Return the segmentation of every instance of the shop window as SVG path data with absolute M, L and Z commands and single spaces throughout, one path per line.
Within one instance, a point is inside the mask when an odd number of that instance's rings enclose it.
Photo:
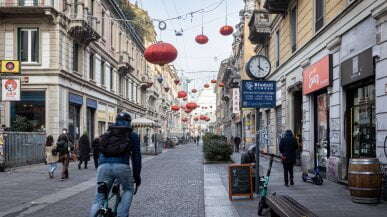
M 28 63 L 38 63 L 39 59 L 39 32 L 37 28 L 22 28 L 18 30 L 18 53 L 19 59 L 21 62 Z
M 315 30 L 316 32 L 322 28 L 324 24 L 324 0 L 315 0 Z
M 29 132 L 34 131 L 44 131 L 46 127 L 45 124 L 45 91 L 21 91 L 21 100 L 17 101 L 11 102 L 11 129 L 15 131 L 25 131 Z

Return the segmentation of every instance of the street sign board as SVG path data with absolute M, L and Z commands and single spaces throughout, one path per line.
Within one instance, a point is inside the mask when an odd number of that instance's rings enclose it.
M 242 91 L 241 95 L 242 103 L 242 108 L 274 108 L 276 104 L 276 82 L 274 81 L 263 81 L 247 80 L 243 80 L 242 83 Z
M 0 63 L 0 72 L 3 73 L 13 74 L 17 74 L 21 73 L 20 66 L 20 62 L 17 60 L 1 60 Z

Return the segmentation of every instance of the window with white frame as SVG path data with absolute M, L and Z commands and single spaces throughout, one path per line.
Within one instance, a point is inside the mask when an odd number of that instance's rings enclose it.
M 38 63 L 39 61 L 39 30 L 36 28 L 20 28 L 18 31 L 18 56 L 20 61 L 24 63 Z

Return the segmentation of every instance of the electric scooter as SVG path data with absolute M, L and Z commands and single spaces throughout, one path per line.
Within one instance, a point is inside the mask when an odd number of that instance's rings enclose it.
M 262 216 L 263 209 L 268 208 L 267 204 L 266 203 L 266 198 L 268 194 L 268 189 L 269 179 L 273 162 L 274 156 L 273 154 L 270 154 L 270 160 L 269 165 L 266 176 L 261 176 L 259 180 L 259 190 L 260 200 L 258 206 L 258 215 L 261 216 Z
M 314 169 L 314 176 L 312 177 L 307 174 L 309 173 L 303 173 L 302 176 L 302 180 L 305 182 L 309 182 L 316 185 L 322 185 L 323 183 L 323 179 L 321 175 L 320 176 L 319 164 L 318 166 L 318 161 L 317 159 L 316 166 Z

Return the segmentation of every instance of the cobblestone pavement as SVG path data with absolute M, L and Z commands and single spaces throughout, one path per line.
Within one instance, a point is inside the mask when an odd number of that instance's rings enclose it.
M 372 205 L 358 204 L 351 202 L 349 191 L 346 186 L 325 180 L 323 186 L 318 186 L 308 183 L 304 183 L 301 179 L 301 171 L 299 167 L 295 167 L 295 185 L 290 187 L 284 187 L 282 163 L 274 162 L 271 174 L 269 192 L 277 192 L 277 194 L 289 195 L 321 217 L 376 217 L 387 216 L 387 202 L 376 205 Z M 236 197 L 232 202 L 240 217 L 256 217 L 258 199 L 251 200 L 241 197 L 240 198 Z M 214 173 L 217 172 L 222 178 L 222 182 L 226 190 L 228 183 L 227 164 L 214 164 L 212 165 L 206 165 L 206 170 L 210 170 Z M 261 173 L 266 171 L 269 163 L 268 159 L 261 157 Z M 237 153 L 233 155 L 234 162 L 239 162 L 240 155 Z
M 203 170 L 201 148 L 189 144 L 169 150 L 158 156 L 147 158 L 143 164 L 142 179 L 142 186 L 133 201 L 130 216 L 143 217 L 161 216 L 181 217 L 185 216 L 200 217 L 204 217 L 203 178 Z M 94 199 L 95 189 L 95 170 L 91 169 L 78 171 L 73 163 L 70 173 L 70 180 L 62 182 L 57 179 L 49 181 L 45 165 L 41 165 L 16 169 L 13 173 L 0 173 L 0 213 L 0 217 L 19 217 L 23 216 L 34 217 L 83 217 L 87 216 L 91 204 Z M 11 213 L 5 212 L 13 209 Z M 7 198 L 2 196 L 7 194 Z

